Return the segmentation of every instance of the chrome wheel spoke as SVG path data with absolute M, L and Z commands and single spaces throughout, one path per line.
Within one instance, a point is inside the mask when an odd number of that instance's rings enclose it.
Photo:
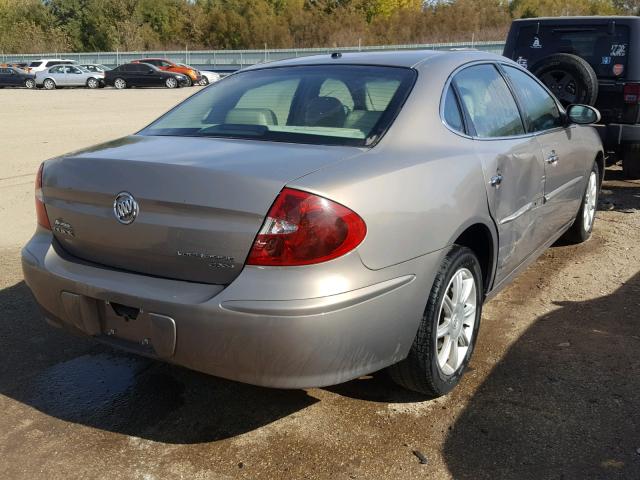
M 440 368 L 444 368 L 449 358 L 452 346 L 451 337 L 449 336 L 445 336 L 443 342 L 443 343 L 440 349 L 437 353 L 438 361 Z
M 445 313 L 447 317 L 451 317 L 453 315 L 454 311 L 454 303 L 451 298 L 447 295 L 446 294 L 443 300 L 443 313 Z
M 450 319 L 444 319 L 443 322 L 438 325 L 437 332 L 437 339 L 439 339 L 449 335 L 450 331 Z

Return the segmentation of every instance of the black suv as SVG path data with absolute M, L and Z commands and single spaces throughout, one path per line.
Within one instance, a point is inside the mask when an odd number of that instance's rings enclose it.
M 602 114 L 601 124 L 596 126 L 601 136 L 606 151 L 614 158 L 621 158 L 626 178 L 640 178 L 640 17 L 572 17 L 538 18 L 517 20 L 512 23 L 503 54 L 527 68 L 543 82 L 565 106 L 575 103 L 594 105 Z

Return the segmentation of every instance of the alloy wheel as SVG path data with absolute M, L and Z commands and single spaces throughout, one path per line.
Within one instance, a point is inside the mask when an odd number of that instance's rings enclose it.
M 172 77 L 171 77 L 166 80 L 166 86 L 169 88 L 176 88 L 178 83 L 176 79 Z
M 34 80 L 32 79 L 28 79 L 27 81 L 26 79 L 25 86 L 26 88 L 31 89 L 35 88 L 36 84 Z
M 119 89 L 123 89 L 126 88 L 126 83 L 124 79 L 119 78 L 115 80 L 114 83 L 115 88 Z
M 595 215 L 597 200 L 597 176 L 595 172 L 591 172 L 585 196 L 583 212 L 583 227 L 587 233 L 591 229 Z
M 50 79 L 46 79 L 44 82 L 44 85 L 45 89 L 50 90 L 55 89 L 56 86 L 54 81 Z
M 437 362 L 439 369 L 446 375 L 452 375 L 460 368 L 464 361 L 473 339 L 474 328 L 476 320 L 477 298 L 476 283 L 472 272 L 464 267 L 455 272 L 448 285 L 440 307 L 436 336 Z

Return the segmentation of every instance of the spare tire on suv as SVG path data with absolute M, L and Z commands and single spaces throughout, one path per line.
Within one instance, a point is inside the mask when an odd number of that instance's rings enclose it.
M 549 88 L 565 107 L 571 104 L 578 104 L 595 105 L 598 94 L 598 79 L 595 72 L 588 62 L 578 56 L 566 53 L 557 53 L 546 57 L 534 64 L 530 70 L 535 75 Z

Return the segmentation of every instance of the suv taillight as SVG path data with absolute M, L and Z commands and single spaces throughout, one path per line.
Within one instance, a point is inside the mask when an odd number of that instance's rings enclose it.
M 624 102 L 627 104 L 636 104 L 640 103 L 640 83 L 626 83 L 623 88 Z
M 355 249 L 362 241 L 366 234 L 366 226 L 361 217 L 346 207 L 325 198 L 294 189 L 285 188 L 280 193 L 270 210 L 255 240 L 247 260 L 248 265 L 275 266 L 290 266 L 316 264 L 337 258 Z
M 37 174 L 35 184 L 35 202 L 37 221 L 38 225 L 46 229 L 51 230 L 51 227 L 43 200 L 42 185 L 42 179 L 43 173 L 44 163 L 42 163 L 39 168 Z

